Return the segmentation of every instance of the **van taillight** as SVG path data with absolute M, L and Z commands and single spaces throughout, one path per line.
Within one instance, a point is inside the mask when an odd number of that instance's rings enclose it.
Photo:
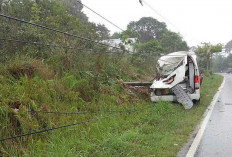
M 199 81 L 199 77 L 197 76 L 195 76 L 194 81 L 194 83 L 198 83 Z
M 194 77 L 195 89 L 199 89 L 199 76 L 196 76 Z

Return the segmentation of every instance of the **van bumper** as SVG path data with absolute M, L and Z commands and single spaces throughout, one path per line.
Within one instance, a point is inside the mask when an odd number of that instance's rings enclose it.
M 165 95 L 159 96 L 155 95 L 152 91 L 151 96 L 151 100 L 152 102 L 165 101 L 174 101 L 172 102 L 177 101 L 176 96 L 174 95 Z M 187 94 L 190 96 L 191 100 L 199 100 L 200 98 L 200 94 Z

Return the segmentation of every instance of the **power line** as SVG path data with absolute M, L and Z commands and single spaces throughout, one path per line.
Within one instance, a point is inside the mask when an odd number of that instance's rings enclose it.
M 20 19 L 13 17 L 2 14 L 0 14 L 0 16 L 8 19 L 13 20 L 24 23 L 34 26 L 44 29 L 45 29 L 55 32 L 63 34 L 68 36 L 75 37 L 79 39 L 94 43 L 99 45 L 109 47 L 120 50 L 124 51 L 132 55 L 135 55 L 143 57 L 144 55 L 144 57 L 155 58 L 155 56 L 148 55 L 142 54 L 127 50 L 122 50 L 121 48 L 117 47 L 102 43 L 102 42 L 95 41 L 91 39 L 82 37 L 74 34 L 70 34 L 70 33 L 59 30 L 45 26 L 38 24 L 23 20 L 24 19 Z
M 0 39 L 0 40 L 12 42 L 22 43 L 26 44 L 37 45 L 47 47 L 62 48 L 66 49 L 79 50 L 83 50 L 91 52 L 94 52 L 99 53 L 93 50 L 94 49 L 79 48 L 64 46 L 57 45 L 45 44 L 37 42 L 30 41 L 26 41 L 15 39 L 5 39 L 4 38 Z M 105 51 L 103 52 L 107 53 L 111 53 L 113 52 Z
M 19 135 L 17 135 L 5 138 L 0 139 L 0 142 L 3 142 L 7 140 L 10 140 L 23 137 L 26 136 L 34 135 L 36 134 L 40 134 L 42 133 L 51 131 L 64 128 L 75 126 L 82 124 L 90 123 L 91 122 L 95 122 L 100 120 L 112 118 L 116 116 L 117 115 L 110 115 L 112 116 L 101 117 L 103 118 L 92 119 L 84 121 L 71 124 L 67 125 L 59 126 L 60 127 L 55 127 L 47 129 L 37 131 L 23 134 Z
M 120 113 L 129 112 L 127 113 L 133 112 L 140 111 L 146 108 L 142 108 L 140 109 L 131 109 L 121 110 L 117 110 L 101 111 L 92 111 L 76 112 L 68 112 L 52 111 L 36 111 L 30 110 L 32 111 L 28 111 L 26 112 L 36 113 L 51 114 L 58 114 L 73 115 L 84 114 L 88 114 L 103 113 Z
M 46 47 L 54 47 L 68 49 L 82 50 L 86 50 L 90 51 L 93 49 L 78 48 L 66 46 L 54 45 L 49 44 L 45 44 L 37 42 L 27 41 L 15 39 L 12 39 L 0 38 L 0 40 L 12 42 L 24 43 L 25 44 L 38 45 Z
M 84 4 L 78 0 L 77 2 L 83 5 L 83 6 L 97 15 L 111 24 L 122 31 L 124 31 L 124 30 L 112 22 L 101 15 L 89 7 Z
M 143 7 L 143 2 L 158 15 L 166 21 L 171 25 L 174 27 L 180 32 L 180 29 L 169 20 L 161 14 L 156 10 L 149 4 L 145 1 L 143 0 L 138 1 L 140 2 Z M 104 17 L 100 14 L 95 11 L 81 2 L 80 1 L 76 1 L 81 4 L 89 10 L 96 14 L 97 15 L 111 24 L 122 31 L 126 31 L 124 30 L 109 20 Z M 192 38 L 198 42 L 200 42 L 200 41 L 194 38 Z
M 38 43 L 40 42 L 27 41 L 15 39 L 12 39 L 0 38 L 0 40 L 5 41 L 14 42 L 27 44 L 36 45 L 48 47 L 54 47 L 67 49 L 78 50 L 85 50 L 87 51 L 99 53 L 99 52 L 96 51 L 92 49 L 80 48 L 70 47 L 66 46 L 54 45 L 48 44 Z M 151 56 L 143 54 L 137 53 L 127 53 L 127 54 L 136 56 L 145 57 L 154 57 L 156 56 Z M 113 54 L 118 53 L 122 53 L 120 52 L 114 52 L 108 51 L 104 51 L 104 53 Z
M 174 27 L 180 32 L 180 29 L 169 20 L 166 18 L 156 10 L 149 4 L 145 1 L 143 0 L 138 1 L 140 2 L 143 7 L 143 2 L 158 15 L 171 25 Z M 122 31 L 126 31 L 125 30 L 121 28 L 106 18 L 104 17 L 103 16 L 92 9 L 84 4 L 82 3 L 84 2 L 76 1 L 81 4 L 86 8 L 94 13 L 100 17 L 114 26 Z M 198 42 L 200 42 L 200 41 L 194 38 L 192 38 Z
M 87 38 L 77 35 L 66 32 L 52 28 L 38 24 L 34 23 L 21 19 L 9 16 L 2 14 L 0 14 L 0 16 L 8 19 L 13 20 L 24 23 L 35 26 L 41 28 L 49 30 L 55 32 L 63 34 L 69 36 L 73 37 L 86 41 L 97 44 L 103 46 L 110 47 L 112 48 L 122 50 L 120 49 L 122 48 L 113 46 L 97 41 Z M 124 50 L 131 53 L 135 53 L 134 52 L 126 50 Z
M 79 36 L 74 34 L 70 34 L 70 33 L 59 30 L 45 26 L 38 24 L 23 20 L 24 19 L 20 19 L 13 17 L 2 14 L 0 14 L 0 16 L 8 19 L 13 20 L 24 23 L 34 26 L 44 29 L 45 29 L 55 32 L 63 34 L 68 36 L 75 37 L 79 39 L 94 43 L 99 45 L 108 47 L 124 51 L 130 54 L 144 56 L 146 55 L 141 54 L 131 51 L 127 50 L 123 50 L 119 47 L 113 46 L 97 41 L 95 41 L 91 39 Z M 149 57 L 151 57 L 150 55 Z
M 81 4 L 88 9 L 99 16 L 103 19 L 107 21 L 108 22 L 122 31 L 125 31 L 122 29 L 118 26 L 101 15 L 92 9 L 87 6 L 81 2 L 80 1 L 76 1 Z M 179 30 L 177 27 L 166 18 L 163 16 L 150 5 L 146 2 L 144 0 L 140 0 L 140 2 L 143 6 L 142 1 L 144 1 L 146 5 L 150 8 L 157 14 L 163 18 L 164 20 L 168 21 L 168 22 Z M 163 60 L 161 61 L 167 62 L 171 64 L 175 64 L 177 63 L 173 63 Z M 147 56 L 146 57 L 148 56 L 144 55 L 143 56 Z M 142 55 L 139 55 L 141 56 L 142 56 Z M 160 58 L 159 60 L 161 60 Z
M 0 142 L 3 142 L 7 140 L 10 140 L 23 137 L 32 135 L 39 134 L 52 131 L 59 129 L 75 126 L 88 123 L 95 122 L 100 121 L 98 120 L 109 119 L 117 116 L 119 114 L 114 114 L 112 115 L 99 118 L 93 119 L 88 120 L 75 123 L 71 124 L 65 125 L 60 126 L 47 129 L 36 131 L 32 132 L 19 135 L 17 135 L 13 136 L 0 139 Z M 122 112 L 118 112 L 121 113 L 127 114 L 139 111 L 141 111 L 148 108 L 152 107 L 154 106 L 148 106 L 140 109 L 134 110 L 129 110 Z
M 153 11 L 167 22 L 178 30 L 180 29 L 170 21 L 160 13 L 155 9 L 148 3 L 144 0 L 141 1 Z
M 47 47 L 52 47 L 57 48 L 55 47 L 60 48 L 68 49 L 77 50 L 84 50 L 92 52 L 96 52 L 97 53 L 95 50 L 91 49 L 82 48 L 78 48 L 66 46 L 54 45 L 48 44 L 38 43 L 40 42 L 27 41 L 15 39 L 12 39 L 0 38 L 0 40 L 5 41 L 14 42 L 27 44 L 36 45 Z M 114 52 L 107 51 L 103 51 L 106 53 L 112 53 Z
M 92 49 L 78 48 L 72 47 L 68 47 L 64 46 L 56 45 L 45 44 L 37 42 L 27 41 L 15 39 L 12 39 L 0 38 L 0 40 L 12 42 L 16 42 L 20 43 L 29 44 L 43 46 L 48 47 L 52 47 L 63 48 L 67 49 L 80 50 L 84 50 L 92 52 L 96 52 Z M 153 56 L 149 56 L 144 54 L 134 53 L 133 54 L 129 53 L 131 55 L 135 55 L 135 56 L 137 55 L 141 57 L 155 57 Z M 106 53 L 111 54 L 115 54 L 115 53 L 107 51 L 103 51 Z M 174 63 L 169 62 L 164 60 L 163 60 L 161 61 L 167 62 L 171 64 L 176 64 Z
M 108 113 L 119 112 L 123 112 L 121 111 L 107 111 L 103 112 L 105 111 L 100 111 L 86 112 L 66 112 L 52 111 L 28 111 L 26 112 L 36 113 L 51 114 L 56 114 L 61 115 L 59 114 L 72 115 L 87 114 L 102 113 Z
M 27 44 L 36 45 L 47 47 L 54 47 L 67 49 L 78 50 L 85 50 L 91 52 L 101 53 L 114 54 L 119 54 L 123 52 L 107 51 L 99 52 L 93 49 L 79 48 L 64 46 L 56 45 L 45 44 L 37 42 L 29 41 L 20 40 L 16 39 L 12 39 L 0 38 L 0 40 L 5 41 L 14 42 Z M 126 53 L 130 55 L 135 55 L 135 56 L 137 55 L 141 57 L 148 57 L 147 55 L 136 53 Z
M 88 9 L 99 16 L 103 19 L 105 20 L 116 27 L 122 31 L 126 31 L 122 29 L 118 26 L 104 17 L 95 11 L 84 4 L 82 2 L 78 1 L 77 2 L 81 4 Z M 157 12 L 157 15 L 158 13 L 161 17 L 162 15 Z M 142 4 L 142 0 L 140 3 Z M 151 6 L 150 5 L 150 7 L 151 7 Z M 154 11 L 155 11 L 155 10 L 154 9 Z
M 167 18 L 165 17 L 160 13 L 153 7 L 148 3 L 144 0 L 140 0 L 143 2 L 144 2 L 144 4 L 148 7 L 159 16 L 162 18 L 163 18 L 164 22 L 165 21 L 174 27 L 175 27 L 176 30 L 177 28 L 177 31 L 181 32 L 180 29 Z M 190 37 L 193 39 L 197 41 L 197 42 L 201 42 L 194 37 Z M 190 36 L 188 34 L 185 35 Z

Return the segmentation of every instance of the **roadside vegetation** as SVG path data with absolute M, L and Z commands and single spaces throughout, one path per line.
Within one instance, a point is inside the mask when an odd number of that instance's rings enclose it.
M 232 72 L 232 53 L 229 53 L 232 51 L 228 52 L 228 56 L 224 56 L 220 54 L 215 55 L 214 59 L 213 60 L 213 72 Z
M 114 116 L 109 118 L 90 123 L 85 123 L 80 125 L 5 141 L 0 143 L 0 156 L 134 156 L 175 156 L 180 149 L 187 140 L 189 134 L 200 121 L 204 112 L 222 81 L 222 77 L 217 75 L 210 75 L 205 78 L 201 90 L 202 94 L 201 102 L 188 111 L 184 110 L 183 106 L 166 102 L 160 102 L 156 104 L 150 102 L 148 89 L 137 90 L 126 86 L 122 81 L 149 81 L 153 79 L 156 72 L 156 60 L 162 54 L 174 51 L 187 50 L 188 46 L 179 34 L 167 30 L 166 24 L 149 17 L 143 18 L 136 22 L 131 22 L 128 26 L 128 30 L 114 35 L 124 40 L 130 37 L 138 37 L 139 42 L 134 45 L 139 52 L 148 54 L 154 57 L 144 57 L 128 54 L 123 50 L 119 51 L 100 46 L 81 40 L 13 21 L 0 17 L 0 138 L 4 138 L 36 131 L 108 116 Z M 28 0 L 14 0 L 12 1 L 0 1 L 0 9 L 1 13 L 85 37 L 97 41 L 110 38 L 109 31 L 104 25 L 89 22 L 87 17 L 82 11 L 83 5 L 73 0 L 40 0 L 35 2 Z M 42 44 L 49 44 L 75 48 L 80 50 L 64 48 L 53 48 Z M 40 45 L 17 42 L 7 39 L 36 42 Z M 90 112 L 83 114 L 62 114 L 58 112 Z M 151 26 L 151 32 L 139 29 L 148 25 Z M 98 111 L 102 113 L 91 113 Z M 160 30 L 156 35 L 156 30 Z
M 49 128 L 107 116 L 115 115 L 108 119 L 103 119 L 96 122 L 75 126 L 41 134 L 24 137 L 17 139 L 5 141 L 1 144 L 1 155 L 6 156 L 104 156 L 175 156 L 182 146 L 187 141 L 189 134 L 200 121 L 205 110 L 211 101 L 222 80 L 221 76 L 215 75 L 205 78 L 202 88 L 201 102 L 197 104 L 190 110 L 186 111 L 182 105 L 165 102 L 160 102 L 156 104 L 150 103 L 149 96 L 142 92 L 131 94 L 128 89 L 118 82 L 101 82 L 99 77 L 92 77 L 88 75 L 82 78 L 67 73 L 64 77 L 53 76 L 49 79 L 45 78 L 44 79 L 38 68 L 36 74 L 31 75 L 26 75 L 16 78 L 10 74 L 6 75 L 7 71 L 1 72 L 1 137 L 6 137 Z M 136 112 L 106 113 L 75 115 L 49 114 L 28 112 L 28 110 L 41 111 L 77 112 L 86 111 L 116 111 L 140 110 Z M 47 69 L 47 73 L 51 73 L 45 65 L 40 67 Z M 16 110 L 18 104 L 19 111 Z

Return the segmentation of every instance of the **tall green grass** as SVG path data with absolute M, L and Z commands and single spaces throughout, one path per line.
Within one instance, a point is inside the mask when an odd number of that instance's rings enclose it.
M 55 114 L 31 113 L 26 111 L 31 110 L 54 111 L 74 112 L 79 111 L 95 111 L 122 110 L 147 108 L 141 111 L 124 114 L 116 114 L 113 118 L 101 120 L 95 123 L 90 123 L 32 136 L 24 137 L 18 139 L 6 141 L 0 144 L 0 156 L 175 156 L 178 151 L 187 140 L 189 134 L 200 120 L 204 111 L 207 107 L 220 84 L 223 78 L 216 75 L 208 77 L 204 80 L 201 90 L 202 91 L 201 102 L 188 111 L 184 110 L 183 106 L 166 102 L 160 102 L 156 104 L 151 103 L 149 99 L 149 94 L 145 99 L 143 93 L 132 93 L 121 83 L 120 79 L 127 80 L 137 80 L 147 78 L 156 71 L 154 69 L 155 63 L 151 59 L 149 63 L 141 58 L 135 58 L 127 56 L 105 56 L 98 54 L 91 56 L 83 53 L 77 56 L 57 54 L 44 60 L 19 56 L 1 65 L 0 74 L 0 133 L 1 137 L 6 137 L 58 126 L 111 115 L 110 113 L 89 114 L 72 116 Z M 19 106 L 19 111 L 14 110 L 17 105 Z

